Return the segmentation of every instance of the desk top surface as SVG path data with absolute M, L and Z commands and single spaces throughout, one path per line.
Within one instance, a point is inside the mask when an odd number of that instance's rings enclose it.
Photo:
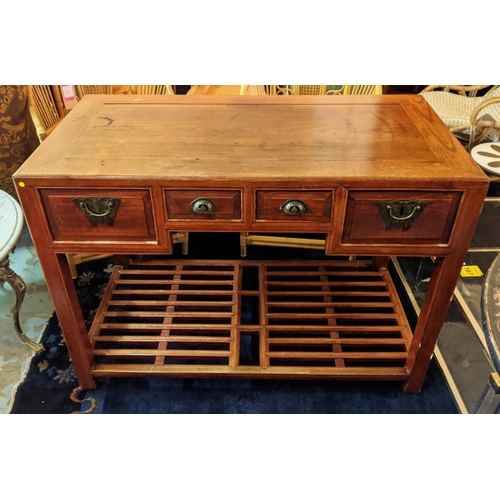
M 156 96 L 88 95 L 82 100 L 16 173 L 15 177 L 183 179 L 211 179 L 227 181 L 246 180 L 334 180 L 400 179 L 449 180 L 487 183 L 486 177 L 421 96 Z

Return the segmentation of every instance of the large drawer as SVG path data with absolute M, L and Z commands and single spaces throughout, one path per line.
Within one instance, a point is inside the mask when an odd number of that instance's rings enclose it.
M 415 244 L 447 244 L 449 239 L 461 196 L 460 192 L 394 191 L 349 191 L 342 239 L 342 244 L 381 244 L 385 243 L 400 244 L 410 243 Z
M 165 192 L 167 211 L 167 216 L 168 220 L 205 220 L 209 219 L 222 220 L 241 220 L 241 192 L 238 190 L 168 190 Z
M 83 242 L 87 241 L 91 244 L 97 242 L 148 242 L 156 240 L 150 190 L 144 189 L 107 189 L 41 189 L 41 196 L 54 241 L 75 242 Z
M 264 221 L 287 221 L 295 223 L 305 222 L 330 222 L 332 207 L 332 191 L 257 191 L 256 196 L 256 219 Z

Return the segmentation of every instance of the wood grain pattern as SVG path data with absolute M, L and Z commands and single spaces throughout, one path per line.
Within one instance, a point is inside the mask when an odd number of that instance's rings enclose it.
M 443 130 L 443 126 L 420 96 L 341 96 L 265 97 L 127 96 L 89 96 L 74 109 L 20 170 L 20 176 L 29 168 L 31 175 L 93 178 L 104 176 L 109 178 L 188 179 L 300 179 L 319 180 L 332 178 L 382 181 L 388 178 L 450 179 L 450 167 L 458 177 L 467 174 L 477 178 L 477 166 L 458 143 Z

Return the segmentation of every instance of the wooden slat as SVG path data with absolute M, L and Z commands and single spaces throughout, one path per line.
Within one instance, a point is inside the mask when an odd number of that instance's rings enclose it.
M 271 351 L 266 353 L 270 358 L 291 359 L 305 359 L 326 360 L 342 358 L 343 359 L 374 359 L 372 360 L 381 359 L 391 359 L 402 360 L 406 359 L 406 353 L 402 352 L 321 352 L 306 352 L 286 351 L 282 352 L 278 351 L 275 352 Z
M 365 333 L 396 332 L 400 332 L 403 327 L 397 326 L 380 326 L 358 325 L 350 326 L 335 326 L 335 329 L 341 332 L 361 332 Z M 103 330 L 160 330 L 164 326 L 160 323 L 156 324 L 146 323 L 139 323 L 135 324 L 127 323 L 104 323 L 99 327 Z M 309 330 L 313 332 L 322 331 L 329 331 L 333 328 L 331 326 L 317 325 L 303 326 L 305 325 L 268 325 L 267 329 L 271 331 L 300 331 L 305 333 Z M 216 324 L 175 324 L 171 326 L 171 330 L 221 330 L 230 329 L 232 325 Z
M 340 326 L 336 325 L 335 329 L 340 332 L 350 331 L 355 332 L 373 333 L 388 332 L 400 332 L 402 328 L 401 326 L 382 326 L 364 325 Z M 317 325 L 267 325 L 268 330 L 277 331 L 300 331 L 304 333 L 308 331 L 329 331 L 333 328 L 331 326 Z
M 171 294 L 168 298 L 169 303 L 166 308 L 166 312 L 172 314 L 175 309 L 175 304 L 177 300 L 177 295 Z M 161 355 L 157 355 L 155 358 L 155 365 L 163 365 L 165 361 L 165 356 Z M 165 339 L 170 337 L 171 330 L 166 327 L 161 330 L 161 337 Z M 158 344 L 158 350 L 166 350 L 168 346 L 167 340 Z M 172 321 L 172 316 L 166 316 L 163 321 L 164 325 L 171 325 Z M 172 293 L 178 290 L 179 286 L 180 285 L 176 284 L 172 286 Z M 178 264 L 176 267 L 176 271 L 181 271 L 183 266 Z M 174 279 L 178 278 L 178 275 L 174 275 Z
M 231 330 L 231 338 L 232 342 L 230 345 L 231 354 L 229 360 L 229 366 L 235 368 L 239 366 L 240 352 L 240 332 L 238 328 L 241 316 L 241 290 L 243 282 L 243 271 L 242 266 L 236 264 L 235 271 L 236 284 L 233 299 L 234 304 L 232 310 L 232 316 L 231 323 L 233 327 Z
M 154 324 L 148 323 L 104 323 L 99 327 L 103 330 L 160 330 L 165 327 L 163 323 Z M 171 324 L 170 326 L 171 330 L 220 330 L 231 329 L 231 324 Z
M 127 335 L 114 335 L 108 336 L 104 335 L 98 337 L 96 340 L 100 342 L 132 343 L 156 343 L 165 341 L 165 338 L 160 336 L 149 336 Z M 168 335 L 168 343 L 197 343 L 201 344 L 210 343 L 218 344 L 225 343 L 229 343 L 233 340 L 229 337 L 209 336 L 197 336 L 193 335 L 189 336 L 184 336 Z
M 170 289 L 157 289 L 153 290 L 149 289 L 139 290 L 141 289 L 121 290 L 118 289 L 114 291 L 114 295 L 159 295 L 163 294 L 166 295 L 172 292 Z M 177 295 L 201 295 L 206 296 L 208 291 L 206 290 L 178 290 L 174 293 Z M 210 295 L 221 295 L 231 297 L 231 290 L 210 290 Z
M 324 296 L 323 299 L 325 304 L 329 304 L 326 310 L 329 314 L 334 314 L 334 309 L 332 305 L 332 298 L 329 296 Z M 323 292 L 328 292 L 329 288 L 326 283 L 328 280 L 326 275 L 322 274 L 320 278 L 321 280 L 325 284 L 322 288 Z M 335 359 L 335 367 L 345 367 L 345 361 L 342 359 Z M 333 328 L 330 332 L 331 339 L 338 339 L 339 335 L 338 331 Z M 342 346 L 337 344 L 332 344 L 332 348 L 333 352 L 342 352 Z M 328 320 L 328 324 L 333 327 L 337 326 L 337 322 L 335 318 L 331 317 Z M 319 270 L 323 273 L 326 272 L 325 266 L 320 266 Z
M 375 338 L 352 339 L 350 338 L 304 338 L 288 337 L 284 338 L 269 338 L 267 343 L 278 345 L 316 345 L 361 345 L 365 346 L 376 345 L 405 345 L 405 340 L 398 338 L 383 339 Z
M 167 300 L 109 300 L 107 305 L 124 307 L 131 306 L 135 307 L 158 306 L 167 306 L 170 302 Z M 230 307 L 234 304 L 234 300 L 224 301 L 208 301 L 178 300 L 177 298 L 177 306 L 211 307 L 215 306 L 226 307 Z
M 182 318 L 195 317 L 219 318 L 217 317 L 225 318 L 234 316 L 232 312 L 221 312 L 217 311 L 213 312 L 207 311 L 179 311 L 181 312 L 168 311 L 106 311 L 103 316 L 110 317 L 121 317 L 125 318 L 136 317 L 152 317 L 156 318 L 165 317 L 169 317 L 171 318 L 178 317 Z
M 237 260 L 230 260 L 202 259 L 192 260 L 188 261 L 175 259 L 171 260 L 160 259 L 140 260 L 132 259 L 130 263 L 132 268 L 141 270 L 149 267 L 150 268 L 155 267 L 160 268 L 176 266 L 182 264 L 183 266 L 194 267 L 200 266 L 209 269 L 213 268 L 217 269 L 229 269 L 233 270 L 235 265 L 240 262 Z M 249 260 L 244 264 L 251 264 Z
M 330 281 L 327 283 L 329 287 L 384 287 L 387 283 L 383 281 L 348 281 L 344 282 L 340 281 L 332 282 L 334 281 Z M 322 283 L 317 281 L 308 282 L 294 281 L 268 281 L 265 283 L 269 286 L 298 287 L 308 286 L 322 286 Z
M 160 366 L 152 365 L 126 364 L 95 364 L 91 372 L 93 376 L 115 376 L 146 375 L 153 376 L 158 375 L 191 377 L 245 377 L 271 379 L 291 378 L 338 379 L 350 379 L 361 380 L 365 379 L 376 380 L 408 380 L 409 376 L 405 368 L 399 367 L 347 367 L 343 368 L 333 367 L 304 367 L 296 366 L 292 367 L 280 366 L 263 368 L 255 366 L 240 366 L 237 370 L 228 366 L 204 365 L 164 365 Z
M 185 286 L 208 285 L 233 286 L 235 281 L 227 280 L 179 280 L 141 280 L 137 279 L 133 280 L 123 279 L 118 283 L 121 285 L 180 285 Z
M 400 301 L 395 301 L 394 309 L 398 317 L 398 324 L 400 324 L 402 328 L 402 335 L 406 342 L 406 346 L 408 351 L 409 351 L 411 343 L 413 339 L 413 334 L 409 325 L 407 321 L 405 312 L 402 305 Z M 386 267 L 382 272 L 386 275 L 388 283 L 388 289 L 393 296 L 397 296 L 397 291 L 390 277 L 389 271 Z
M 327 303 L 337 308 L 371 308 L 375 309 L 382 308 L 394 308 L 394 301 L 382 302 L 335 302 L 333 300 Z M 270 307 L 286 307 L 303 308 L 324 307 L 326 302 L 298 302 L 288 301 L 290 302 L 270 301 L 266 301 L 266 305 Z
M 212 351 L 208 350 L 188 350 L 150 349 L 95 349 L 94 352 L 95 356 L 108 357 L 140 357 L 153 357 L 162 356 L 172 358 L 199 358 L 203 357 L 218 358 L 226 358 L 230 355 L 229 351 L 222 351 L 216 350 Z
M 266 280 L 266 265 L 261 264 L 258 271 L 259 275 L 259 323 L 261 327 L 259 341 L 259 359 L 261 367 L 266 368 L 270 366 L 269 356 L 267 356 L 268 346 L 267 342 L 268 338 L 268 334 L 266 316 L 267 311 L 266 300 L 267 291 Z
M 342 319 L 360 319 L 364 320 L 371 319 L 398 319 L 399 315 L 392 313 L 304 313 L 290 312 L 284 317 L 286 318 L 301 319 L 325 319 L 329 318 Z M 283 313 L 266 313 L 266 318 L 284 318 Z
M 312 271 L 269 271 L 265 274 L 269 277 L 270 276 L 319 276 L 317 277 L 326 276 L 354 276 L 359 277 L 363 276 L 368 277 L 376 277 L 383 280 L 381 273 L 377 271 L 328 271 L 314 270 Z
M 99 330 L 104 318 L 104 314 L 107 310 L 109 306 L 109 301 L 113 295 L 119 275 L 122 267 L 115 266 L 112 273 L 109 281 L 106 287 L 102 298 L 95 316 L 93 322 L 89 331 L 89 337 L 92 343 L 99 334 Z
M 125 269 L 120 272 L 122 276 L 134 275 L 141 276 L 155 276 L 176 275 L 180 276 L 201 275 L 201 276 L 206 275 L 211 276 L 215 275 L 228 276 L 234 276 L 234 270 L 223 271 L 213 270 L 208 271 L 204 270 L 182 270 L 178 271 L 174 270 L 133 269 Z

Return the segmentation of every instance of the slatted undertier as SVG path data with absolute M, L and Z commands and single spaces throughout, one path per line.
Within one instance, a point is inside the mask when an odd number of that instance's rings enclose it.
M 89 334 L 94 348 L 95 363 L 92 372 L 94 376 L 127 375 L 224 376 L 279 378 L 289 377 L 407 379 L 405 365 L 412 334 L 388 270 L 375 270 L 371 261 L 326 260 L 322 261 L 229 261 L 153 260 L 132 262 L 130 268 L 115 268 Z

